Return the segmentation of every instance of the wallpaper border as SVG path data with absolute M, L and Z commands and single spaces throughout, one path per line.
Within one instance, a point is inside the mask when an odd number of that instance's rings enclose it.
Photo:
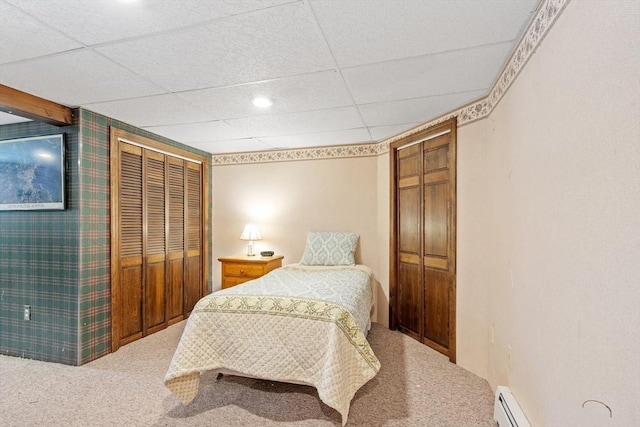
M 364 144 L 332 146 L 296 149 L 238 153 L 213 155 L 213 166 L 223 165 L 274 162 L 332 158 L 361 157 L 376 156 L 382 153 L 381 149 L 382 145 L 377 142 Z
M 498 78 L 493 84 L 487 95 L 467 105 L 396 135 L 381 141 L 365 144 L 332 146 L 297 149 L 221 154 L 212 156 L 212 166 L 305 160 L 339 158 L 375 156 L 389 152 L 389 144 L 457 116 L 458 127 L 468 124 L 486 117 L 490 114 L 500 101 L 517 76 L 571 0 L 544 0 L 539 6 L 533 19 L 523 34 L 521 39 Z

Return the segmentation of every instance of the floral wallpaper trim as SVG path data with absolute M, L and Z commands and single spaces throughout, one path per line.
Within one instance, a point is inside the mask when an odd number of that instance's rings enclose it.
M 335 158 L 358 157 L 376 156 L 382 153 L 383 144 L 375 143 L 352 145 L 332 146 L 301 149 L 266 151 L 213 155 L 213 166 L 235 164 L 241 164 L 308 160 L 314 159 Z M 388 143 L 385 148 L 388 152 Z
M 366 144 L 334 146 L 272 151 L 237 153 L 213 155 L 213 166 L 222 165 L 290 161 L 332 158 L 358 157 L 375 156 L 388 152 L 390 144 L 394 142 L 457 116 L 458 126 L 465 125 L 488 116 L 499 102 L 545 36 L 571 0 L 544 0 L 539 7 L 535 16 L 499 77 L 495 82 L 488 95 L 478 100 L 446 114 L 417 126 L 402 133 L 378 142 Z

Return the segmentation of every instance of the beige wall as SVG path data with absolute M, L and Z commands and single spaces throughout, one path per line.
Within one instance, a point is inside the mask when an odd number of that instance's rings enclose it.
M 375 275 L 376 298 L 388 298 L 388 270 L 387 261 L 380 263 L 381 246 L 388 234 L 384 225 L 378 226 L 379 208 L 378 204 L 377 167 L 380 158 L 372 157 L 331 159 L 240 165 L 213 166 L 213 214 L 214 290 L 220 288 L 220 271 L 218 257 L 246 252 L 246 242 L 238 239 L 246 222 L 254 222 L 259 226 L 263 240 L 256 242 L 256 250 L 272 250 L 285 256 L 284 264 L 297 263 L 303 254 L 307 231 L 353 231 L 361 234 L 355 261 L 372 267 Z M 374 312 L 374 318 L 385 325 L 388 308 L 380 314 Z
M 389 168 L 390 166 L 389 153 L 385 153 L 377 158 L 377 232 L 377 274 L 381 285 L 379 286 L 377 296 L 377 322 L 388 327 L 389 323 L 389 254 L 390 232 L 390 174 Z
M 533 425 L 548 426 L 640 426 L 640 162 L 639 12 L 638 2 L 573 2 L 569 6 L 489 118 L 459 129 L 459 295 L 458 318 L 461 325 L 458 341 L 461 364 L 483 376 L 485 371 L 470 360 L 475 347 L 481 356 L 488 346 L 487 377 L 491 385 L 509 384 Z M 487 344 L 489 324 L 495 324 L 495 344 Z M 507 359 L 507 345 L 514 349 L 511 368 Z M 613 418 L 603 405 L 585 400 L 598 400 L 611 407 Z M 471 322 L 478 320 L 473 337 Z
M 457 299 L 456 324 L 457 364 L 483 378 L 488 378 L 488 308 L 489 298 L 487 290 L 487 252 L 484 247 L 486 241 L 488 221 L 486 177 L 486 120 L 458 128 L 457 175 L 457 248 L 456 252 L 457 262 L 456 269 Z

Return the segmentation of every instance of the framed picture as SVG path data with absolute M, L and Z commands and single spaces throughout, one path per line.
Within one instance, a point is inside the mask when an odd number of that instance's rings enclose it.
M 13 210 L 60 210 L 65 209 L 65 146 L 63 134 L 5 140 L 0 140 L 0 211 Z

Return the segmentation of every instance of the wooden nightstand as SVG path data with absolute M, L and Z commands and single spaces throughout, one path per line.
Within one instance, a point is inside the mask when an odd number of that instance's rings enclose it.
M 228 288 L 250 280 L 258 278 L 273 270 L 282 266 L 283 255 L 276 255 L 269 257 L 239 255 L 241 256 L 237 256 L 221 257 L 217 259 L 222 263 L 222 289 Z

